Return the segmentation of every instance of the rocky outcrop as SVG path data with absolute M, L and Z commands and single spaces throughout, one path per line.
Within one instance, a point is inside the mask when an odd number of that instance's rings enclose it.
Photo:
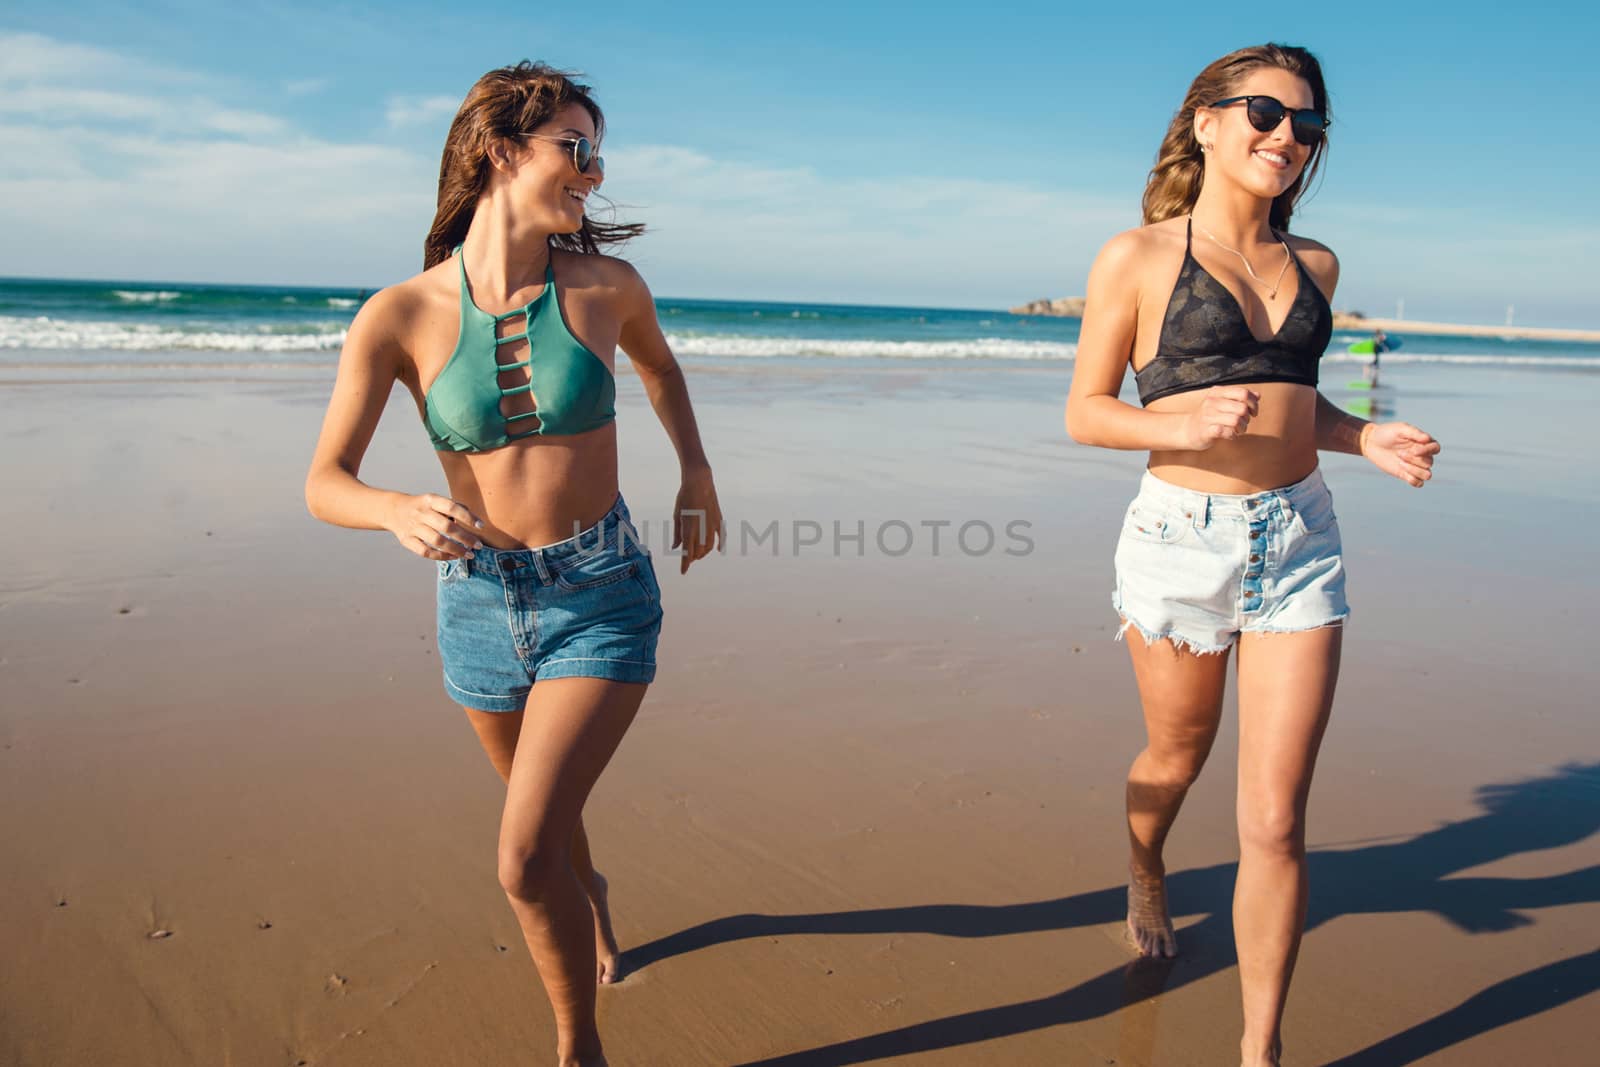
M 1070 297 L 1072 298 L 1046 299 L 1036 300 L 1011 309 L 1012 314 L 1043 316 L 1082 317 L 1085 301 L 1083 297 Z

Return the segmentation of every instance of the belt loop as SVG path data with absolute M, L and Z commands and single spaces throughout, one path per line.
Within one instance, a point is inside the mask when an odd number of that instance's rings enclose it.
M 550 569 L 546 562 L 544 553 L 536 550 L 531 553 L 533 565 L 541 583 L 548 586 L 552 580 Z
M 1210 495 L 1203 495 L 1197 509 L 1198 511 L 1197 524 L 1198 528 L 1204 529 L 1209 525 L 1212 500 Z

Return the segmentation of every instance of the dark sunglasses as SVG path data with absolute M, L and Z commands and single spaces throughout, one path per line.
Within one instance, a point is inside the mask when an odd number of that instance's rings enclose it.
M 1312 108 L 1291 110 L 1274 97 L 1263 95 L 1247 95 L 1222 99 L 1208 106 L 1215 108 L 1221 108 L 1242 102 L 1246 104 L 1248 119 L 1254 129 L 1264 133 L 1274 131 L 1288 115 L 1293 136 L 1298 143 L 1308 146 L 1316 145 L 1324 136 L 1330 121 L 1319 111 Z
M 574 138 L 529 134 L 524 136 L 544 140 L 570 148 L 573 165 L 580 174 L 589 174 L 592 167 L 596 177 L 603 177 L 605 168 L 603 157 L 597 153 L 591 141 L 585 135 Z

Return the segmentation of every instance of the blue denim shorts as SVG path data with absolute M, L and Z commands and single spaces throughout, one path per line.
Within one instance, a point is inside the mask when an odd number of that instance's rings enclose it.
M 1341 540 L 1332 498 L 1319 470 L 1284 488 L 1246 495 L 1209 494 L 1183 488 L 1144 473 L 1139 492 L 1126 513 L 1115 559 L 1116 581 L 1113 605 L 1124 621 L 1118 636 L 1131 625 L 1149 644 L 1164 638 L 1197 654 L 1228 650 L 1241 632 L 1299 632 L 1341 623 L 1348 617 Z
M 627 507 L 620 497 L 610 512 L 595 525 L 567 540 L 538 548 L 503 550 L 485 546 L 475 550 L 474 558 L 439 561 L 437 589 L 438 643 L 446 692 L 458 704 L 486 712 L 522 711 L 532 685 L 541 678 L 592 677 L 646 684 L 654 679 L 657 641 L 663 616 L 659 588 L 650 558 L 630 521 Z

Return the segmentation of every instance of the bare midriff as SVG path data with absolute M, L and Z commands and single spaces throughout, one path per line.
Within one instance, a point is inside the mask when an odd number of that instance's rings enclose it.
M 1284 487 L 1304 479 L 1316 469 L 1318 463 L 1316 426 L 1317 390 L 1307 385 L 1276 382 L 1247 384 L 1259 397 L 1258 411 L 1242 437 L 1219 441 L 1206 451 L 1160 450 L 1150 452 L 1148 469 L 1161 480 L 1200 492 L 1224 494 L 1248 494 Z M 1202 389 L 1154 400 L 1146 410 L 1165 413 L 1187 413 L 1199 408 L 1207 392 Z
M 504 549 L 542 546 L 565 540 L 599 522 L 610 510 L 618 495 L 617 427 L 612 423 L 585 433 L 554 437 L 531 437 L 484 453 L 437 452 L 449 486 L 450 496 L 484 521 L 483 540 L 492 547 Z

